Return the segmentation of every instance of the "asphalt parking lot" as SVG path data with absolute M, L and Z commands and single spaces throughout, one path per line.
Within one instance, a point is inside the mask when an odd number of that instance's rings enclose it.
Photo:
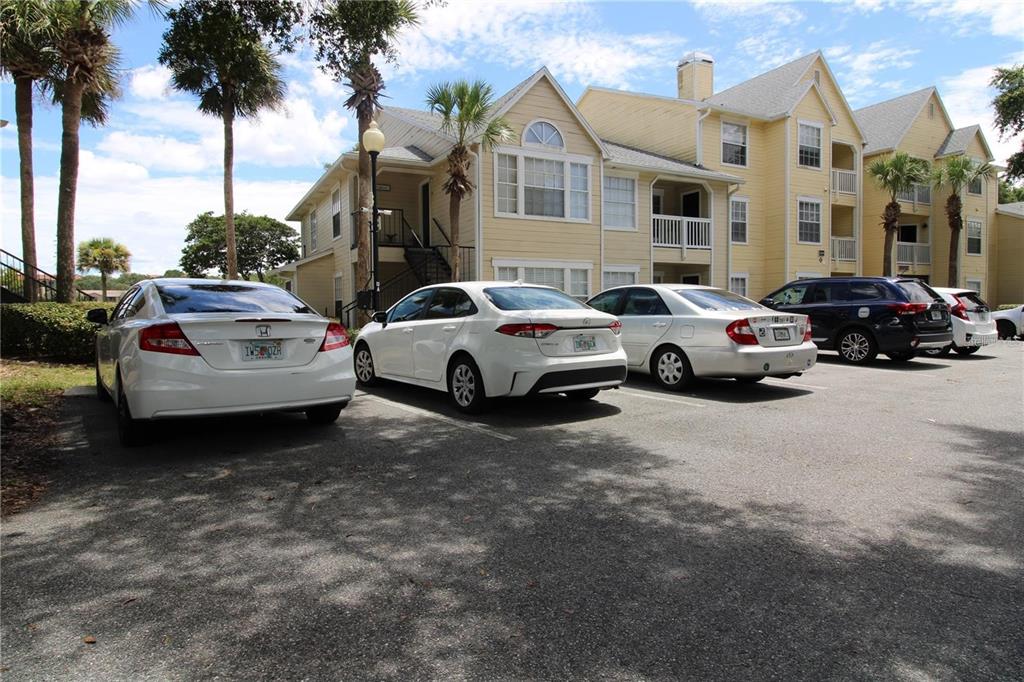
M 149 447 L 124 451 L 117 445 L 112 408 L 90 397 L 69 398 L 62 423 L 65 451 L 53 487 L 35 508 L 5 520 L 2 531 L 2 663 L 5 679 L 244 678 L 387 679 L 1021 679 L 1024 658 L 1024 342 L 1001 342 L 973 356 L 848 368 L 827 353 L 801 378 L 748 386 L 712 380 L 682 394 L 667 393 L 642 376 L 586 405 L 555 398 L 509 401 L 468 423 L 438 393 L 391 384 L 360 396 L 331 428 L 311 428 L 296 414 L 166 423 Z

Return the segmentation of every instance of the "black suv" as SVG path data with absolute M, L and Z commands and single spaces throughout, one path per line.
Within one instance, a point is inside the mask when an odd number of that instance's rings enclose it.
M 820 349 L 837 350 L 842 360 L 856 364 L 870 362 L 880 351 L 895 361 L 906 361 L 914 357 L 918 351 L 946 347 L 952 340 L 949 307 L 937 293 L 917 279 L 873 277 L 834 277 L 793 281 L 761 299 L 761 304 L 779 311 L 807 314 L 811 319 L 813 340 Z

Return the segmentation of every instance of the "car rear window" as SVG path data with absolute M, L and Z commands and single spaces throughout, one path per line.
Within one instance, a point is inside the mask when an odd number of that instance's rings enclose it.
M 912 280 L 906 280 L 895 282 L 901 291 L 905 294 L 910 302 L 921 303 L 932 303 L 934 302 L 945 303 L 942 297 L 920 282 Z
M 963 292 L 955 295 L 965 306 L 966 310 L 970 312 L 986 312 L 990 309 L 987 303 L 975 292 Z
M 718 289 L 673 289 L 675 293 L 690 303 L 704 310 L 713 311 L 752 310 L 765 309 L 760 304 L 729 291 Z
M 211 284 L 165 284 L 157 285 L 157 290 L 165 310 L 168 314 L 185 313 L 226 313 L 237 312 L 280 313 L 316 313 L 293 294 L 275 287 L 252 286 L 237 284 L 209 283 Z
M 533 287 L 493 287 L 485 289 L 484 293 L 492 304 L 501 310 L 583 309 L 589 308 L 585 304 L 557 290 Z

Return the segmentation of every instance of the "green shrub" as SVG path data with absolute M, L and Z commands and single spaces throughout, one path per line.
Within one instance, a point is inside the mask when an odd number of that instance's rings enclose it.
M 94 343 L 97 326 L 86 320 L 86 311 L 95 308 L 106 308 L 109 312 L 114 307 L 114 303 L 80 302 L 67 304 L 56 303 L 10 304 L 0 305 L 0 353 L 3 357 L 48 358 L 70 361 L 91 361 L 94 357 Z

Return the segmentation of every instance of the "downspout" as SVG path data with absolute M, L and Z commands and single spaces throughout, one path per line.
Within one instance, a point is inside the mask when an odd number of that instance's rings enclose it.
M 790 238 L 789 234 L 791 210 L 790 206 L 791 202 L 791 181 L 790 177 L 791 173 L 791 158 L 790 154 L 791 146 L 791 128 L 790 117 L 785 118 L 785 171 L 784 178 L 785 182 L 784 199 L 784 266 L 783 281 L 780 285 L 790 281 Z
M 474 279 L 482 280 L 483 247 L 482 220 L 482 191 L 481 187 L 482 171 L 482 156 L 471 149 L 469 151 L 475 166 L 475 182 L 477 189 L 474 202 L 475 222 L 475 275 Z
M 739 185 L 727 184 L 726 203 L 726 246 L 727 260 L 726 264 L 727 268 L 726 289 L 728 289 L 731 283 L 733 268 L 732 269 L 731 250 L 731 198 L 739 188 Z M 749 216 L 748 218 L 748 231 L 749 229 Z
M 653 216 L 651 216 L 649 221 L 650 225 L 649 240 L 649 257 L 650 263 L 649 268 L 649 272 L 651 283 L 653 283 L 654 271 L 653 231 Z M 654 186 L 660 176 L 655 175 L 653 179 L 651 180 L 649 190 L 650 196 L 653 197 L 653 193 Z M 653 198 L 650 200 L 653 204 Z
M 856 178 L 857 186 L 857 197 L 855 207 L 854 230 L 854 234 L 856 241 L 856 266 L 855 275 L 862 276 L 863 270 L 863 195 L 864 184 L 863 163 L 863 143 L 861 149 L 857 151 L 857 161 L 855 166 L 857 174 Z
M 605 245 L 603 201 L 604 158 L 602 156 L 600 160 L 599 173 L 601 200 L 599 206 L 599 216 L 598 223 L 600 235 L 599 236 L 599 264 L 600 270 L 598 275 L 599 281 L 599 291 L 603 291 L 605 287 L 603 279 L 605 260 Z M 592 203 L 593 194 L 588 198 Z M 638 230 L 640 225 L 637 225 Z
M 698 166 L 702 165 L 703 161 L 702 123 L 705 118 L 710 115 L 711 111 L 710 109 L 705 109 L 704 113 L 701 114 L 696 121 L 696 163 Z

